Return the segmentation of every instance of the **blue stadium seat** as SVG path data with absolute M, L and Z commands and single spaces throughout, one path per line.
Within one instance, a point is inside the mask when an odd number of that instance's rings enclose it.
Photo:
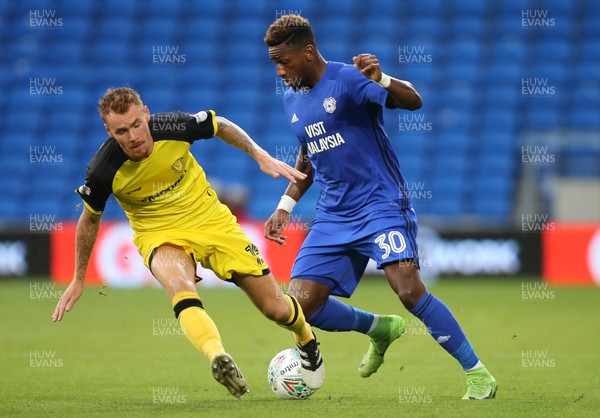
M 468 207 L 476 214 L 489 221 L 499 220 L 507 223 L 510 219 L 511 213 L 511 201 L 509 197 L 500 197 L 493 194 L 488 195 L 483 193 L 479 194 L 473 205 Z
M 504 85 L 507 83 L 514 83 L 518 86 L 521 82 L 521 79 L 526 75 L 522 66 L 521 63 L 516 62 L 512 62 L 509 60 L 505 60 L 502 62 L 498 62 L 495 64 L 487 67 L 485 72 L 489 85 L 494 85 L 501 79 Z
M 171 0 L 167 2 L 160 0 L 147 0 L 144 5 L 144 11 L 153 16 L 167 17 L 171 19 L 175 19 L 185 12 L 186 2 L 178 0 Z
M 474 16 L 481 19 L 487 11 L 488 6 L 488 2 L 482 2 L 470 0 L 454 0 L 454 6 L 452 9 L 456 16 L 460 16 L 462 19 L 466 16 Z
M 593 129 L 598 129 L 600 126 L 600 110 L 597 106 L 596 108 L 589 108 L 577 109 L 577 111 L 571 111 L 569 118 L 569 125 L 574 128 Z
M 424 0 L 415 3 L 331 2 L 320 3 L 288 2 L 277 10 L 269 0 L 218 2 L 202 2 L 150 0 L 144 3 L 107 0 L 101 3 L 81 2 L 61 6 L 50 0 L 0 3 L 0 31 L 6 64 L 0 68 L 0 122 L 4 128 L 0 145 L 0 175 L 11 180 L 0 185 L 0 191 L 14 193 L 19 205 L 0 200 L 0 218 L 18 217 L 20 212 L 51 210 L 75 220 L 78 215 L 70 203 L 79 201 L 71 189 L 83 179 L 86 164 L 106 136 L 95 107 L 99 97 L 109 86 L 128 85 L 139 90 L 152 112 L 180 109 L 191 112 L 209 108 L 239 124 L 272 153 L 285 144 L 298 146 L 281 103 L 275 70 L 262 39 L 270 23 L 279 15 L 297 10 L 312 21 L 320 47 L 327 59 L 349 62 L 354 54 L 367 51 L 377 54 L 386 73 L 411 81 L 423 95 L 424 107 L 418 112 L 384 110 L 387 130 L 407 180 L 436 186 L 432 200 L 414 202 L 419 211 L 451 219 L 470 213 L 486 219 L 510 221 L 520 163 L 518 138 L 525 129 L 543 130 L 560 127 L 593 131 L 600 128 L 600 96 L 598 92 L 598 64 L 600 57 L 600 6 L 594 2 L 506 0 L 499 2 Z M 192 149 L 208 172 L 229 178 L 256 177 L 249 206 L 252 217 L 268 217 L 286 185 L 260 174 L 252 160 L 216 139 L 195 144 Z M 559 156 L 560 175 L 596 175 L 598 152 L 569 149 Z M 28 160 L 32 146 L 51 144 L 65 156 L 61 167 L 35 167 L 21 162 Z M 29 77 L 53 77 L 65 88 L 60 98 L 38 97 L 26 93 Z M 30 28 L 26 17 L 31 9 L 56 9 L 64 24 L 60 29 L 42 30 Z M 529 97 L 520 91 L 523 77 L 546 78 L 557 93 L 550 97 Z M 187 57 L 184 65 L 158 65 L 153 62 L 153 46 L 174 46 Z M 555 27 L 537 28 L 522 26 L 521 11 L 545 9 L 556 22 Z M 423 116 L 432 131 L 407 131 L 399 128 L 400 118 Z M 313 214 L 318 191 L 315 185 L 297 207 L 302 213 Z M 113 198 L 105 213 L 106 219 L 124 219 Z M 21 192 L 33 183 L 43 196 L 43 203 Z M 404 58 L 417 55 L 431 58 L 430 62 L 406 62 Z M 414 48 L 403 55 L 401 48 Z
M 583 22 L 582 22 L 585 27 L 585 32 L 587 39 L 593 40 L 597 40 L 600 33 L 600 17 L 598 11 L 592 15 L 591 15 Z M 595 3 L 590 2 L 590 5 Z
M 600 59 L 600 40 L 591 40 L 581 45 L 577 48 L 581 50 L 581 57 L 584 61 L 589 62 L 598 62 Z
M 436 142 L 435 149 L 441 154 L 450 153 L 454 154 L 459 153 L 466 153 L 471 146 L 471 139 L 468 133 L 464 132 L 448 133 L 442 130 L 442 137 Z
M 452 65 L 448 66 L 445 72 L 445 74 L 449 79 L 454 80 L 460 80 L 465 82 L 472 86 L 478 90 L 478 95 L 481 94 L 479 90 L 479 85 L 483 77 L 480 66 L 472 63 L 463 63 L 457 62 Z
M 588 146 L 573 146 L 566 149 L 558 156 L 558 160 L 560 168 L 560 172 L 561 176 L 570 177 L 595 178 L 600 177 L 600 144 L 597 144 L 596 147 Z
M 429 206 L 425 203 L 430 203 L 430 213 L 434 215 L 450 217 L 458 216 L 464 213 L 465 209 L 464 193 L 465 189 L 463 178 L 445 176 L 447 177 L 439 177 L 433 180 L 431 190 L 431 199 L 412 199 L 417 201 L 422 200 L 423 206 Z
M 520 6 L 507 11 L 507 14 L 499 16 L 495 19 L 494 27 L 498 34 L 501 34 L 505 36 L 510 35 L 518 38 L 522 35 L 524 30 L 527 30 L 522 25 L 520 13 L 517 15 L 516 11 L 520 11 L 526 8 L 525 6 Z M 504 7 L 506 2 L 501 2 Z
M 485 131 L 479 136 L 477 138 L 481 152 L 486 153 L 507 155 L 516 152 L 517 148 L 516 139 L 514 134 L 506 129 L 502 131 Z
M 20 195 L 13 193 L 10 189 L 6 188 L 6 185 L 0 185 L 0 193 L 11 196 L 11 199 L 4 199 L 0 200 L 0 210 L 1 218 L 6 221 L 16 220 L 19 219 L 23 219 L 23 204 Z M 15 182 L 15 184 L 19 183 L 20 182 Z
M 66 7 L 61 7 L 60 11 L 60 15 L 64 17 L 66 21 L 65 24 L 69 24 L 72 19 L 81 19 L 82 17 L 87 20 L 92 13 L 95 7 L 94 2 L 72 2 Z
M 400 169 L 405 178 L 415 180 L 420 178 L 423 169 L 425 164 L 424 159 L 419 156 L 414 154 L 409 154 L 400 159 Z
M 72 16 L 74 17 L 65 17 L 63 20 L 63 24 L 60 29 L 56 29 L 51 31 L 50 33 L 60 37 L 60 41 L 65 40 L 72 39 L 85 39 L 90 31 L 92 30 L 92 26 L 90 21 L 84 18 Z
M 463 152 L 457 152 L 450 154 L 443 153 L 439 155 L 437 155 L 433 164 L 433 171 L 434 179 L 445 179 L 449 174 L 462 180 L 466 177 L 472 163 L 468 153 L 465 151 Z
M 125 2 L 121 0 L 105 0 L 102 5 L 103 5 L 102 12 L 106 17 L 117 10 L 119 15 L 128 17 L 130 19 L 135 19 L 136 16 L 139 16 L 140 12 L 141 12 L 139 3 L 134 1 Z
M 461 37 L 468 36 L 469 38 L 474 40 L 479 39 L 484 36 L 489 27 L 486 19 L 476 13 L 474 16 L 462 16 L 454 20 L 451 25 L 451 32 L 454 37 Z
M 136 32 L 136 28 L 131 23 L 131 18 L 123 15 L 118 15 L 113 17 L 101 20 L 98 24 L 99 26 L 98 30 L 99 34 L 97 38 L 95 38 L 100 44 L 107 43 L 111 44 L 120 43 L 127 45 L 132 39 Z M 132 52 L 130 48 L 130 54 Z
M 514 185 L 512 178 L 493 176 L 482 176 L 475 179 L 475 197 L 472 208 L 476 214 L 486 217 L 493 218 L 501 218 L 505 219 L 509 217 Z
M 581 63 L 580 63 L 578 67 L 574 69 L 573 77 L 574 75 L 577 79 L 581 81 L 585 80 L 589 80 L 593 82 L 597 82 L 598 72 L 597 64 L 587 60 Z
M 235 10 L 235 8 L 230 6 L 226 6 L 226 3 L 217 1 L 208 1 L 204 2 L 185 2 L 185 11 L 193 17 L 209 17 L 217 19 L 228 10 Z
M 495 62 L 505 62 L 509 60 L 513 62 L 522 62 L 530 53 L 526 46 L 526 44 L 523 39 L 512 36 L 508 36 L 500 39 L 493 51 L 489 51 L 494 55 Z
M 121 63 L 129 60 L 132 54 L 132 50 L 130 45 L 122 40 L 116 39 L 113 41 L 104 40 L 101 42 L 96 43 L 92 49 L 91 55 L 94 63 L 101 64 L 108 60 Z M 147 53 L 148 62 L 151 62 L 151 49 Z
M 233 43 L 242 40 L 246 40 L 263 45 L 262 41 L 271 22 L 267 22 L 259 17 L 253 18 L 246 16 L 242 19 L 240 19 L 232 26 L 231 31 Z
M 474 173 L 477 179 L 483 183 L 494 182 L 496 178 L 506 177 L 504 180 L 512 178 L 512 176 L 516 171 L 518 166 L 521 162 L 520 153 L 514 152 L 506 152 L 502 153 L 498 152 L 492 153 L 486 152 L 482 152 L 478 155 L 474 164 L 475 168 Z M 503 176 L 498 176 L 498 173 L 503 173 Z M 506 186 L 510 183 L 501 183 Z
M 529 109 L 527 118 L 527 122 L 528 126 L 532 128 L 543 129 L 549 129 L 558 127 L 562 126 L 563 120 L 562 114 L 558 108 L 536 108 L 534 107 Z
M 511 110 L 507 109 L 504 107 L 499 107 L 497 108 L 487 109 L 483 115 L 482 122 L 484 129 L 492 131 L 501 130 L 510 130 L 514 129 L 517 121 L 517 115 Z
M 327 16 L 342 16 L 347 20 L 364 12 L 361 7 L 362 3 L 355 1 L 348 1 L 346 2 L 325 2 L 321 4 L 320 12 Z M 370 8 L 366 11 L 370 15 L 374 15 L 375 13 L 379 13 L 379 10 L 383 10 L 385 14 L 391 14 L 394 12 L 389 7 L 393 5 L 385 5 L 388 7 Z
M 424 88 L 432 88 L 432 86 L 441 75 L 435 65 L 429 64 L 418 65 L 399 63 L 400 67 L 396 76 L 401 79 L 410 81 L 418 90 L 422 90 Z M 423 97 L 431 100 L 430 94 Z M 406 57 L 402 59 L 412 59 Z
M 406 33 L 409 35 L 403 43 L 407 42 L 410 44 L 418 44 L 418 41 L 424 37 L 437 37 L 441 30 L 442 22 L 441 18 L 432 17 L 428 14 L 425 16 L 417 16 L 413 18 L 409 18 L 403 23 L 406 27 Z

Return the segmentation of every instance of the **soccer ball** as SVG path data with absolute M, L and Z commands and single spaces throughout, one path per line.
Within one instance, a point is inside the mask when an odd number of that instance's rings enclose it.
M 301 376 L 301 360 L 298 350 L 294 348 L 290 348 L 282 351 L 275 355 L 271 361 L 268 368 L 268 382 L 275 395 L 282 399 L 308 399 L 315 391 L 307 387 Z

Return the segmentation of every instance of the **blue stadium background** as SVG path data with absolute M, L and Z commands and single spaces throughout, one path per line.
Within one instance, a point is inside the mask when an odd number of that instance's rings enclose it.
M 367 51 L 378 55 L 385 72 L 413 83 L 423 97 L 424 107 L 416 113 L 386 111 L 386 125 L 408 183 L 429 193 L 432 198 L 414 200 L 419 215 L 439 218 L 450 224 L 467 216 L 488 223 L 509 224 L 515 207 L 521 164 L 521 150 L 518 138 L 523 132 L 558 128 L 597 131 L 600 126 L 599 64 L 600 60 L 600 3 L 591 1 L 504 1 L 435 0 L 371 2 L 365 1 L 276 2 L 264 0 L 212 1 L 157 0 L 47 1 L 0 2 L 2 59 L 0 66 L 0 218 L 6 225 L 28 219 L 30 213 L 52 213 L 63 219 L 75 219 L 79 213 L 74 188 L 82 183 L 87 163 L 106 136 L 96 110 L 96 102 L 108 86 L 130 85 L 139 91 L 152 113 L 179 109 L 191 112 L 209 108 L 239 124 L 272 154 L 288 160 L 296 143 L 281 105 L 281 88 L 262 39 L 268 26 L 279 14 L 298 11 L 313 23 L 320 50 L 327 60 L 350 62 L 354 54 Z M 215 139 L 193 145 L 192 150 L 209 175 L 229 183 L 242 183 L 250 189 L 249 216 L 263 220 L 271 213 L 287 183 L 261 174 L 253 159 Z M 574 147 L 564 147 L 553 170 L 568 176 L 600 176 L 600 150 Z M 556 89 L 552 97 L 526 97 L 520 91 L 523 78 L 543 78 Z M 153 47 L 172 46 L 186 58 L 180 65 L 161 65 L 153 62 Z M 30 15 L 35 10 L 54 10 L 62 25 L 54 27 L 31 27 Z M 546 10 L 554 26 L 523 27 L 523 10 Z M 58 96 L 31 94 L 30 82 L 50 78 L 63 89 Z M 419 115 L 428 128 L 405 131 L 399 128 L 399 115 Z M 32 164 L 32 147 L 39 146 L 62 160 L 54 164 Z M 299 205 L 299 213 L 310 218 L 319 191 L 315 186 Z M 401 54 L 417 48 L 428 63 L 401 63 Z M 124 218 L 115 202 L 107 206 L 106 219 Z

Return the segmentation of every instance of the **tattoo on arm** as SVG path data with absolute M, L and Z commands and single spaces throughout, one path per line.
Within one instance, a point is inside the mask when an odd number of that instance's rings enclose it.
M 255 153 L 261 149 L 250 137 L 246 132 L 234 123 L 222 117 L 217 116 L 217 136 L 229 144 L 245 152 L 254 157 Z
M 76 244 L 75 267 L 75 278 L 82 281 L 84 280 L 91 253 L 95 243 L 99 229 L 101 216 L 93 214 L 85 209 L 78 222 L 76 232 Z

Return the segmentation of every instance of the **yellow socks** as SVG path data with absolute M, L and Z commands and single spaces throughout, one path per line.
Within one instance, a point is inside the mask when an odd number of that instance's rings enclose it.
M 188 291 L 183 291 L 178 293 L 174 296 L 172 301 L 175 314 L 185 335 L 192 344 L 210 360 L 214 355 L 225 351 L 223 347 L 217 327 L 210 317 L 205 311 L 199 297 L 196 293 Z
M 287 294 L 284 295 L 290 304 L 292 312 L 288 320 L 284 323 L 279 323 L 280 326 L 291 331 L 293 334 L 295 341 L 301 345 L 305 345 L 314 338 L 310 325 L 306 322 L 304 314 L 299 304 L 295 298 Z

